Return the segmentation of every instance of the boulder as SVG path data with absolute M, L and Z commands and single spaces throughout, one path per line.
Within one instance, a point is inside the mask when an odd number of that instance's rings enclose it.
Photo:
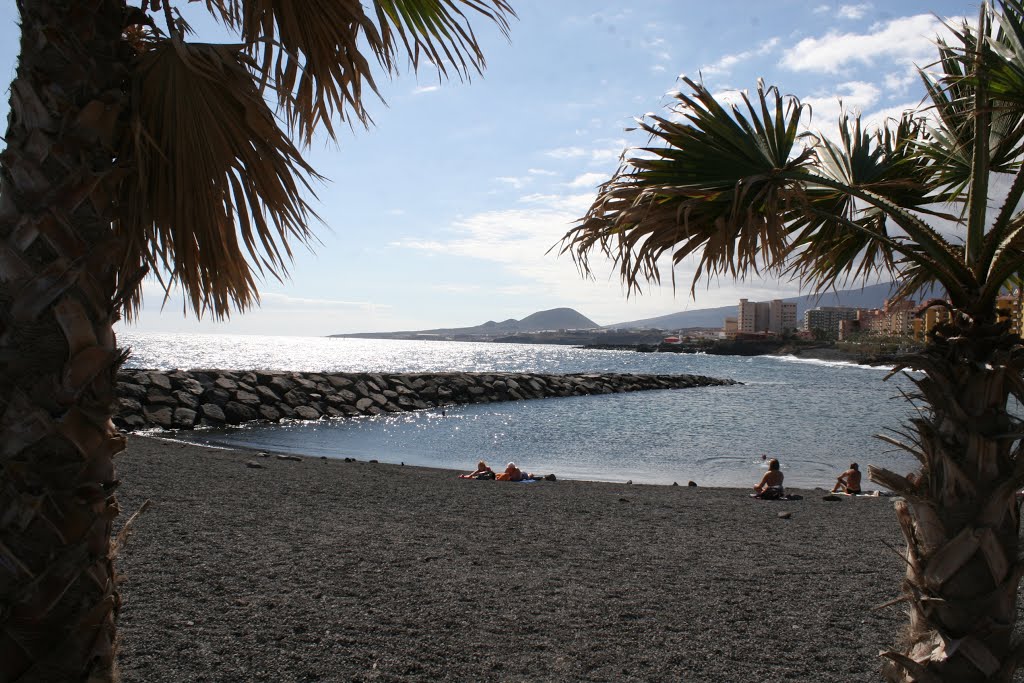
M 228 401 L 223 407 L 227 422 L 231 424 L 240 424 L 252 421 L 257 419 L 257 413 L 255 409 L 249 406 L 233 401 Z
M 198 395 L 185 390 L 180 389 L 173 392 L 172 395 L 178 404 L 193 411 L 197 409 L 199 405 Z
M 280 397 L 274 390 L 267 386 L 261 385 L 255 387 L 255 392 L 259 395 L 263 402 L 273 403 L 277 403 L 281 401 Z
M 318 420 L 321 416 L 321 412 L 310 406 L 295 406 L 295 414 L 302 419 L 307 420 Z
M 173 410 L 168 406 L 164 406 L 154 407 L 148 406 L 143 409 L 143 414 L 147 422 L 153 425 L 166 429 L 172 428 L 173 424 Z
M 271 422 L 277 422 L 282 418 L 282 413 L 277 409 L 269 405 L 261 405 L 257 407 L 257 411 L 260 417 L 261 418 Z
M 330 375 L 325 378 L 335 389 L 344 389 L 353 386 L 353 381 L 346 377 L 339 375 Z
M 146 402 L 151 405 L 161 405 L 174 406 L 178 404 L 177 400 L 168 393 L 161 389 L 154 386 L 151 386 L 147 393 Z
M 255 406 L 261 403 L 260 397 L 256 394 L 240 389 L 234 394 L 234 401 L 248 405 Z
M 129 397 L 140 400 L 144 400 L 148 394 L 148 390 L 146 387 L 136 383 L 123 381 L 117 383 L 116 388 L 117 395 L 123 397 Z
M 180 391 L 187 392 L 195 396 L 200 396 L 204 391 L 202 384 L 197 380 L 190 377 L 186 377 L 175 380 L 174 385 Z
M 117 414 L 124 414 L 135 413 L 137 414 L 142 412 L 142 405 L 138 400 L 128 397 L 122 396 L 118 398 L 117 409 Z
M 202 396 L 202 401 L 205 403 L 212 403 L 223 407 L 231 398 L 231 396 L 226 390 L 216 387 L 212 387 L 206 390 L 205 390 Z
M 283 399 L 285 403 L 294 409 L 307 403 L 307 397 L 296 389 L 294 389 L 284 394 Z
M 238 390 L 238 383 L 232 379 L 222 376 L 216 379 L 213 384 L 217 388 L 222 389 L 228 392 L 233 392 Z
M 145 419 L 140 415 L 136 413 L 120 415 L 114 418 L 114 423 L 121 429 L 128 431 L 143 429 L 149 426 Z
M 290 379 L 284 376 L 277 375 L 271 378 L 265 385 L 281 396 L 282 395 L 295 388 L 296 384 Z
M 213 403 L 206 403 L 199 406 L 199 414 L 204 418 L 217 423 L 222 423 L 226 421 L 226 417 L 224 412 L 221 407 Z
M 173 421 L 175 427 L 190 429 L 196 424 L 197 415 L 196 411 L 185 407 L 179 407 L 173 410 Z
M 295 382 L 296 386 L 309 392 L 316 391 L 316 382 L 310 380 L 300 376 L 295 376 L 293 381 Z

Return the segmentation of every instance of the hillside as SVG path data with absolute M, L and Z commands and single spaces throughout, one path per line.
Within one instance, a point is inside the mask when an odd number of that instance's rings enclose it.
M 549 330 L 592 330 L 600 328 L 598 324 L 571 308 L 556 308 L 534 313 L 520 320 L 508 319 L 500 322 L 488 321 L 478 326 L 458 328 L 443 328 L 415 331 L 385 332 L 370 332 L 328 335 L 334 337 L 401 339 L 415 339 L 437 337 L 451 338 L 504 336 L 504 335 L 539 332 Z

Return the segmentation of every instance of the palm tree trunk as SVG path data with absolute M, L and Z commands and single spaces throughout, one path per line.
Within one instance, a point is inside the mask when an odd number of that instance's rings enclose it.
M 1024 348 L 1019 337 L 1005 333 L 1006 324 L 971 323 L 964 318 L 940 329 L 924 352 L 904 361 L 902 366 L 924 371 L 925 376 L 914 379 L 927 410 L 911 420 L 903 446 L 921 460 L 920 475 L 908 478 L 871 467 L 871 478 L 905 497 L 895 507 L 907 543 L 904 599 L 911 610 L 904 651 L 883 653 L 890 661 L 885 672 L 890 681 L 940 682 L 1011 681 L 1021 652 L 1012 639 L 1017 613 L 1017 590 L 1024 567 L 1018 559 L 1019 508 L 1014 493 L 1024 482 L 1024 460 L 1018 424 L 1007 412 L 1008 397 L 1022 394 L 1021 371 L 1024 366 Z
M 115 677 L 115 626 L 119 605 L 111 541 L 112 520 L 118 513 L 113 455 L 124 448 L 124 439 L 111 424 L 116 370 L 123 360 L 111 328 L 117 318 L 118 254 L 111 223 L 116 144 L 125 130 L 127 47 L 121 36 L 126 14 L 124 0 L 20 0 L 21 28 L 20 58 L 10 97 L 10 113 L 0 175 L 0 681 L 111 680 Z

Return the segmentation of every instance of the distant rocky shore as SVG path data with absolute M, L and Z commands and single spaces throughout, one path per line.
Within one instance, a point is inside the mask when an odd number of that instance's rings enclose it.
M 325 417 L 351 417 L 418 410 L 462 404 L 629 392 L 634 391 L 732 385 L 739 382 L 696 375 L 592 373 L 582 374 L 492 373 L 324 373 L 208 370 L 162 370 L 123 369 L 118 376 L 119 406 L 114 420 L 118 427 L 127 431 L 151 428 L 190 429 L 200 426 L 220 427 L 256 421 L 277 422 L 284 419 L 315 420 Z

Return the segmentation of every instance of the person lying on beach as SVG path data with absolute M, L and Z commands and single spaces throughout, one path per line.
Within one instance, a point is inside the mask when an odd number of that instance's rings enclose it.
M 538 475 L 530 474 L 516 467 L 515 463 L 509 462 L 504 472 L 497 475 L 496 479 L 500 481 L 511 481 L 515 482 L 527 480 L 543 478 Z
M 753 487 L 755 492 L 754 497 L 769 500 L 781 498 L 783 495 L 783 482 L 784 476 L 780 469 L 780 465 L 777 459 L 773 458 L 769 460 L 769 468 L 758 484 Z
M 858 495 L 862 493 L 861 486 L 861 475 L 858 464 L 854 462 L 850 464 L 849 469 L 844 472 L 838 477 L 835 485 L 831 493 L 844 492 L 851 495 Z
M 502 481 L 520 481 L 524 478 L 522 472 L 516 466 L 514 462 L 509 462 L 504 472 L 497 475 L 495 479 Z
M 476 471 L 469 474 L 463 474 L 459 475 L 460 478 L 473 479 L 494 479 L 496 475 L 490 467 L 485 463 L 487 462 L 481 460 L 478 463 Z

